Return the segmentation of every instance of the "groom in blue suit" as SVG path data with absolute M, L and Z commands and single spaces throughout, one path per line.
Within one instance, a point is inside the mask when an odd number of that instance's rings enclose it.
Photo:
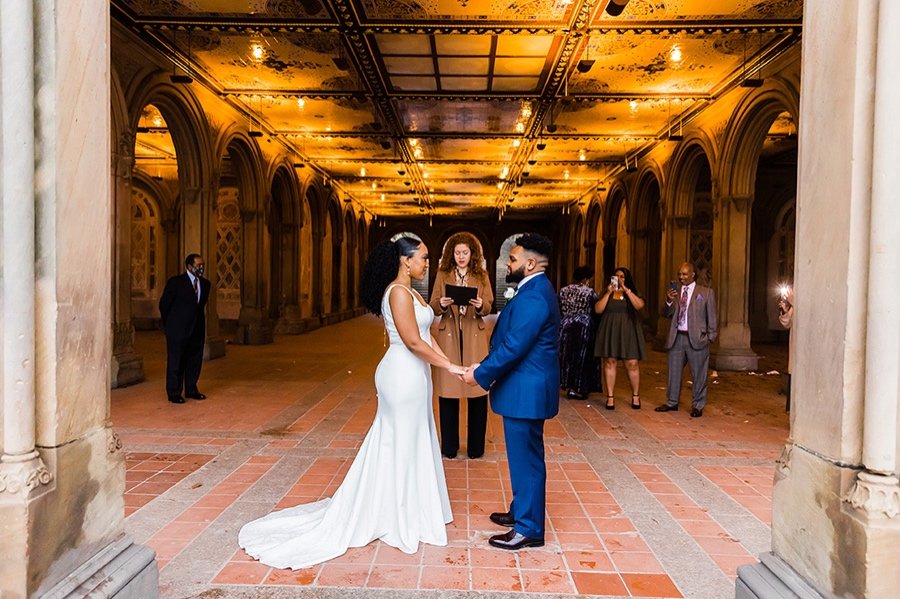
M 517 238 L 508 260 L 507 283 L 518 283 L 517 292 L 501 313 L 491 339 L 489 353 L 481 363 L 472 365 L 463 376 L 467 382 L 489 390 L 492 410 L 502 416 L 513 495 L 513 500 L 508 512 L 492 513 L 490 519 L 497 524 L 511 527 L 510 532 L 492 537 L 489 542 L 492 546 L 511 550 L 544 545 L 546 478 L 543 437 L 544 421 L 558 414 L 560 380 L 558 346 L 560 314 L 556 292 L 545 273 L 553 245 L 548 238 L 534 234 L 526 234 Z

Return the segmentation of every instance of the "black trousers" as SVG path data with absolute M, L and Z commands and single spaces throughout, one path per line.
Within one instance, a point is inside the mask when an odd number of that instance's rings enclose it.
M 478 397 L 468 398 L 467 455 L 473 459 L 483 456 L 485 447 L 485 442 L 487 415 L 487 395 Z M 439 410 L 442 454 L 448 457 L 455 457 L 459 448 L 459 419 L 460 399 L 439 397 Z
M 191 335 L 184 338 L 174 338 L 167 336 L 166 392 L 168 396 L 180 395 L 183 389 L 186 394 L 193 394 L 198 393 L 197 382 L 200 376 L 205 338 L 205 331 L 196 331 Z

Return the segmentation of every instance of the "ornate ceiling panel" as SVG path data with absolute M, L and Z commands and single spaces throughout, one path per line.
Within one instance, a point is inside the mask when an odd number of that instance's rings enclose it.
M 637 156 L 676 133 L 680 120 L 690 118 L 744 78 L 765 78 L 765 65 L 799 41 L 803 0 L 630 0 L 622 14 L 612 18 L 605 10 L 608 0 L 111 0 L 113 18 L 173 59 L 173 72 L 184 71 L 243 115 L 248 126 L 296 155 L 296 160 L 326 177 L 337 192 L 372 214 L 469 214 L 482 217 L 509 210 L 543 210 L 582 200 Z M 176 161 L 165 125 L 154 125 L 151 109 L 142 121 L 136 152 L 141 161 Z M 789 114 L 775 123 L 766 140 L 766 152 L 777 153 L 796 134 Z

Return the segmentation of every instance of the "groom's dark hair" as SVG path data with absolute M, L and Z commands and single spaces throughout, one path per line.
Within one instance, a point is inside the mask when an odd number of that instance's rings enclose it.
M 541 256 L 549 260 L 552 252 L 552 242 L 548 238 L 536 233 L 527 233 L 515 239 L 515 244 L 530 252 Z

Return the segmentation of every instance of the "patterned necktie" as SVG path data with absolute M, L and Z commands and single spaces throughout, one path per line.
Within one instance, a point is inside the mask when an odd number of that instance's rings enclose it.
M 687 286 L 684 286 L 680 299 L 679 306 L 679 325 L 686 328 L 687 322 L 688 291 Z
M 194 294 L 197 299 L 197 300 L 199 304 L 198 285 L 199 283 L 197 278 L 195 276 L 193 279 L 192 277 L 192 282 Z

